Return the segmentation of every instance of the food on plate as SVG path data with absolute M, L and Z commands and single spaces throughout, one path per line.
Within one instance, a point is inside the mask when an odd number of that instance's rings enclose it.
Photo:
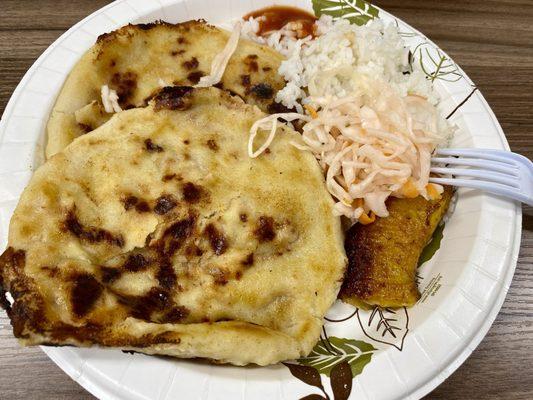
M 452 190 L 429 182 L 431 155 L 437 147 L 447 143 L 455 130 L 437 110 L 438 99 L 430 81 L 403 41 L 397 28 L 377 20 L 358 27 L 342 19 L 334 21 L 329 16 L 288 22 L 274 13 L 275 9 L 267 9 L 247 15 L 242 31 L 252 40 L 271 46 L 287 57 L 280 65 L 279 73 L 286 79 L 286 85 L 276 94 L 276 101 L 295 112 L 270 115 L 252 125 L 249 141 L 249 157 L 260 158 L 275 140 L 276 128 L 282 120 L 300 123 L 302 141 L 290 143 L 299 149 L 313 153 L 323 170 L 328 190 L 336 202 L 334 212 L 353 225 L 347 232 L 345 243 L 349 264 L 340 295 L 341 300 L 360 306 L 400 307 L 414 305 L 420 296 L 415 280 L 418 258 L 433 232 L 447 210 Z M 271 132 L 261 144 L 255 137 L 262 131 Z M 279 21 L 287 22 L 282 26 L 270 28 Z
M 276 94 L 276 101 L 286 107 L 296 109 L 298 113 L 281 113 L 268 116 L 254 125 L 250 137 L 250 157 L 259 157 L 268 146 L 274 135 L 262 144 L 255 140 L 256 131 L 273 129 L 280 119 L 301 122 L 303 144 L 293 143 L 296 147 L 313 153 L 323 168 L 329 192 L 336 199 L 335 213 L 347 218 L 353 223 L 371 223 L 376 217 L 387 217 L 386 200 L 390 197 L 411 197 L 420 195 L 427 199 L 436 198 L 443 190 L 442 186 L 429 183 L 430 158 L 436 147 L 447 143 L 454 130 L 437 109 L 438 98 L 430 82 L 405 45 L 396 27 L 375 19 L 364 26 L 356 26 L 343 19 L 335 21 L 324 15 L 314 23 L 313 34 L 302 38 L 297 24 L 288 24 L 280 30 L 262 33 L 261 28 L 269 12 L 246 21 L 242 31 L 251 39 L 270 45 L 286 56 L 278 71 L 286 79 L 286 85 Z
M 272 6 L 256 10 L 244 16 L 242 20 L 248 21 L 249 31 L 252 35 L 252 39 L 256 41 L 261 41 L 261 38 L 273 36 L 279 38 L 287 35 L 293 38 L 303 39 L 309 36 L 313 36 L 317 34 L 317 17 L 303 9 L 287 6 Z M 271 46 L 272 40 L 267 43 Z
M 452 195 L 452 190 L 448 185 L 438 199 L 428 201 L 421 196 L 414 198 L 389 198 L 386 205 L 389 211 L 388 218 L 378 218 L 374 223 L 366 225 L 358 224 L 351 227 L 346 233 L 345 246 L 349 262 L 345 278 L 339 296 L 342 300 L 357 306 L 373 306 L 390 307 L 413 306 L 420 297 L 415 278 L 419 257 L 448 208 Z
M 160 22 L 148 24 L 128 25 L 99 37 L 95 45 L 90 48 L 73 68 L 57 98 L 47 126 L 48 140 L 46 151 L 47 159 L 63 149 L 76 138 L 98 127 L 110 118 L 112 113 L 125 109 L 144 106 L 160 87 L 175 85 L 196 85 L 206 76 L 210 74 L 215 57 L 223 51 L 229 40 L 231 33 L 200 21 L 190 21 L 177 24 Z M 240 96 L 248 103 L 256 105 L 264 111 L 279 109 L 279 105 L 273 101 L 278 90 L 284 86 L 284 79 L 276 73 L 283 57 L 273 49 L 241 38 L 235 51 L 231 56 L 218 86 Z
M 452 189 L 429 183 L 431 153 L 449 140 L 455 129 L 438 112 L 438 97 L 395 27 L 375 20 L 362 27 L 282 6 L 254 12 L 235 24 L 231 33 L 199 21 L 129 25 L 102 36 L 74 67 L 59 94 L 48 123 L 47 162 L 37 170 L 21 198 L 10 224 L 8 247 L 0 257 L 0 300 L 12 322 L 14 334 L 25 345 L 40 344 L 113 347 L 186 358 L 201 357 L 239 365 L 252 363 L 265 365 L 308 355 L 319 338 L 324 316 L 338 295 L 343 301 L 359 306 L 401 307 L 414 305 L 420 296 L 415 280 L 418 258 L 449 206 Z
M 77 139 L 38 169 L 23 193 L 10 224 L 8 248 L 0 258 L 0 296 L 12 322 L 15 336 L 25 345 L 41 344 L 86 346 L 101 345 L 180 357 L 203 357 L 240 365 L 251 363 L 263 365 L 307 355 L 317 341 L 325 314 L 337 297 L 346 265 L 340 219 L 332 213 L 333 201 L 327 191 L 321 171 L 313 156 L 288 144 L 300 140 L 300 134 L 284 126 L 266 154 L 256 159 L 248 158 L 246 142 L 251 125 L 266 114 L 218 88 L 165 87 L 149 101 L 149 106 L 122 111 L 91 133 Z M 10 291 L 15 303 L 5 300 L 4 292 Z

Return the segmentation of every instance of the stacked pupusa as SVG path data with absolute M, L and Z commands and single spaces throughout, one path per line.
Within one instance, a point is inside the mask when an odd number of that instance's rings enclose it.
M 337 297 L 346 264 L 339 219 L 331 214 L 332 201 L 314 157 L 289 145 L 300 136 L 286 126 L 271 147 L 273 152 L 258 159 L 249 159 L 246 147 L 250 126 L 264 115 L 259 109 L 218 88 L 196 89 L 180 85 L 159 90 L 145 82 L 169 78 L 142 66 L 147 73 L 146 81 L 138 70 L 120 78 L 121 108 L 132 108 L 95 121 L 99 85 L 104 83 L 99 67 L 119 56 L 103 52 L 89 63 L 90 51 L 77 66 L 87 72 L 87 80 L 74 92 L 76 68 L 69 77 L 55 107 L 49 125 L 48 162 L 38 169 L 22 196 L 11 221 L 8 247 L 0 258 L 0 299 L 9 290 L 15 303 L 3 302 L 18 338 L 26 345 L 39 344 L 118 347 L 153 354 L 165 354 L 180 357 L 204 357 L 240 365 L 248 363 L 268 364 L 308 354 L 319 337 L 323 316 Z M 267 109 L 269 103 L 278 78 L 266 73 L 274 61 L 261 58 L 262 48 L 244 41 L 233 70 L 222 85 L 242 89 L 244 98 Z M 97 48 L 116 40 L 122 45 L 136 40 L 117 32 L 101 38 Z M 77 137 L 84 124 L 95 120 L 88 133 Z M 147 30 L 159 38 L 162 23 Z M 199 28 L 198 22 L 181 28 L 186 32 Z M 250 69 L 249 78 L 242 78 L 239 68 Z M 196 68 L 206 68 L 198 54 Z M 133 85 L 133 73 L 140 79 Z

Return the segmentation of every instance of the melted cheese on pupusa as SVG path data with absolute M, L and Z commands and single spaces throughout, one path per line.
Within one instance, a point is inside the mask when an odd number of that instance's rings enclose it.
M 161 23 L 127 25 L 117 30 L 100 36 L 97 41 L 82 57 L 68 76 L 53 108 L 47 127 L 48 141 L 46 151 L 47 159 L 63 149 L 76 138 L 98 127 L 111 116 L 110 112 L 145 106 L 153 95 L 164 85 L 194 85 L 210 73 L 215 57 L 222 52 L 229 43 L 230 33 L 201 21 L 190 21 L 179 24 Z M 226 65 L 222 65 L 220 81 L 210 80 L 244 99 L 247 103 L 256 105 L 265 112 L 276 105 L 274 99 L 276 92 L 284 86 L 284 79 L 276 73 L 283 57 L 272 49 L 238 37 L 238 42 Z M 95 106 L 87 107 L 93 102 L 97 102 L 101 109 Z

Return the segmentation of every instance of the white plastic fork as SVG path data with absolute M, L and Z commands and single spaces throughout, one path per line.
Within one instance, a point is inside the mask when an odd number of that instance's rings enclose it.
M 481 149 L 437 149 L 432 159 L 431 173 L 441 175 L 438 177 L 430 176 L 430 182 L 445 185 L 478 189 L 491 193 L 520 201 L 529 205 L 533 205 L 533 163 L 527 158 L 521 155 L 503 150 Z

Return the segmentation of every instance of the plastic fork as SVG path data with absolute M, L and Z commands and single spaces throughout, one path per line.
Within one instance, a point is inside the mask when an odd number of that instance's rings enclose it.
M 494 194 L 520 201 L 529 205 L 533 205 L 533 163 L 527 158 L 521 155 L 506 151 L 487 149 L 437 149 L 431 161 L 432 162 L 431 173 L 440 175 L 439 177 L 431 176 L 429 182 L 445 185 L 478 189 Z

